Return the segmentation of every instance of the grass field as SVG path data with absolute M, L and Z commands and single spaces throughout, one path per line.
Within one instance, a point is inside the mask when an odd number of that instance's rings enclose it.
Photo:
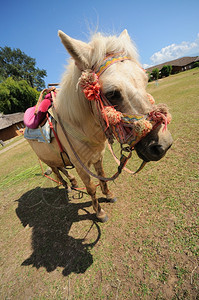
M 68 201 L 65 190 L 42 176 L 38 160 L 26 141 L 0 155 L 1 242 L 1 299 L 131 299 L 199 299 L 198 233 L 198 154 L 199 68 L 162 79 L 157 87 L 153 82 L 148 85 L 148 90 L 158 102 L 168 103 L 173 119 L 169 127 L 174 139 L 174 144 L 162 161 L 149 163 L 142 172 L 133 177 L 124 172 L 116 182 L 109 185 L 119 200 L 114 204 L 106 203 L 101 199 L 102 205 L 109 217 L 109 221 L 103 224 L 96 222 L 91 205 L 90 196 L 72 191 Z M 111 175 L 116 169 L 115 163 L 107 150 L 104 164 L 107 175 Z M 135 156 L 128 165 L 132 169 L 136 168 L 138 161 Z M 99 190 L 99 197 L 103 196 Z

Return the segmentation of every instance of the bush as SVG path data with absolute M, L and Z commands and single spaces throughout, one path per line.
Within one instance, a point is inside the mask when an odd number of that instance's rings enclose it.
M 173 73 L 172 72 L 172 65 L 168 65 L 169 69 L 169 74 Z
M 152 81 L 152 77 L 150 72 L 148 70 L 146 73 L 148 77 L 148 82 L 151 82 Z
M 35 89 L 30 87 L 28 83 L 24 80 L 16 81 L 12 78 L 10 77 L 0 83 L 0 112 L 7 114 L 19 112 L 24 112 L 27 108 L 35 105 L 36 103 L 40 93 Z
M 172 70 L 172 66 L 170 65 L 164 65 L 161 70 L 161 76 L 164 77 L 168 77 L 170 75 Z
M 154 68 L 151 73 L 151 75 L 152 75 L 154 80 L 157 80 L 159 77 L 159 69 L 158 68 Z
M 199 62 L 195 62 L 193 65 L 193 68 L 199 67 Z

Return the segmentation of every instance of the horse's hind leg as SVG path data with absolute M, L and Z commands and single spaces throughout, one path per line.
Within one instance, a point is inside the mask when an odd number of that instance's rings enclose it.
M 74 176 L 70 173 L 64 168 L 59 168 L 60 171 L 68 178 L 71 183 L 72 188 L 77 188 L 78 186 L 77 180 L 76 180 L 75 176 Z
M 91 196 L 92 200 L 92 204 L 93 208 L 96 213 L 97 218 L 102 222 L 106 222 L 108 219 L 108 218 L 105 212 L 101 207 L 96 196 L 96 186 L 92 181 L 90 177 L 86 172 L 81 169 L 76 168 L 76 172 L 77 171 L 79 175 L 86 187 L 88 194 Z
M 116 202 L 117 199 L 115 198 L 113 193 L 108 189 L 108 185 L 107 182 L 103 181 L 100 180 L 100 185 L 102 192 L 106 197 L 109 202 Z M 102 159 L 99 160 L 99 161 L 94 164 L 95 169 L 99 177 L 100 176 L 105 177 L 105 174 L 102 163 Z

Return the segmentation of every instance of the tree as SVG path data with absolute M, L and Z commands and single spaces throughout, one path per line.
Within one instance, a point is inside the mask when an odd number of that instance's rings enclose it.
M 168 65 L 169 69 L 169 74 L 173 73 L 172 72 L 172 65 Z
M 199 67 L 199 62 L 194 62 L 193 67 L 194 68 Z
M 29 85 L 25 80 L 20 80 L 16 81 L 12 78 L 10 77 L 3 81 L 0 85 L 0 112 L 7 114 L 19 112 L 24 112 L 27 108 L 35 105 L 39 96 L 39 92 L 31 87 Z
M 161 70 L 161 74 L 162 78 L 163 76 L 167 77 L 171 74 L 172 68 L 172 66 L 170 65 L 164 65 Z
M 26 80 L 31 87 L 33 88 L 37 88 L 37 90 L 41 90 L 45 87 L 45 83 L 43 79 L 47 74 L 46 70 L 37 68 L 36 65 L 36 60 L 27 55 L 19 49 L 12 49 L 9 47 L 5 46 L 4 48 L 0 47 L 0 78 L 7 79 L 5 78 L 11 77 L 15 80 Z
M 151 74 L 156 81 L 159 77 L 159 69 L 158 68 L 154 68 L 151 73 Z

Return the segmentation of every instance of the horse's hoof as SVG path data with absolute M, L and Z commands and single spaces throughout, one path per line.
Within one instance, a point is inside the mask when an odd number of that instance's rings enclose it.
M 102 208 L 99 214 L 96 214 L 97 218 L 103 223 L 106 223 L 104 222 L 108 221 L 108 217 L 104 210 Z
M 65 187 L 67 193 L 71 193 L 72 191 L 72 189 L 71 188 L 67 186 L 68 187 Z
M 50 167 L 48 168 L 47 169 L 44 173 L 46 175 L 50 175 L 52 173 L 52 169 Z
M 77 179 L 72 179 L 70 180 L 71 184 L 71 188 L 78 188 L 78 184 L 76 180 Z
M 113 203 L 117 202 L 117 198 L 115 197 L 116 198 L 112 198 L 108 199 L 107 197 L 107 201 L 111 203 Z
M 98 218 L 100 221 L 100 222 L 104 223 L 108 221 L 108 216 L 106 214 L 104 218 L 103 216 L 102 218 L 98 216 Z

